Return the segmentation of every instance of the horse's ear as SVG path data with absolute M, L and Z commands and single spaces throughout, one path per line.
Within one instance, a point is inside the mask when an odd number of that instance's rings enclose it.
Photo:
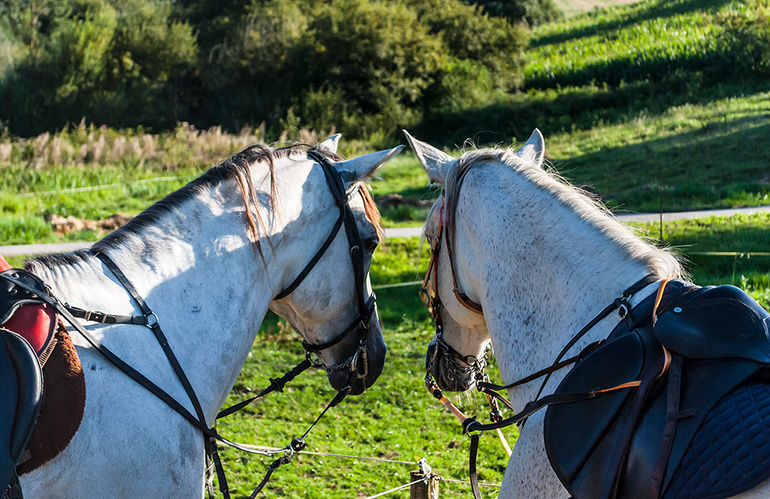
M 381 166 L 400 152 L 404 147 L 402 144 L 394 148 L 367 154 L 348 160 L 335 163 L 337 169 L 347 188 L 356 182 L 363 181 L 373 176 L 374 172 Z
M 336 153 L 339 141 L 342 135 L 338 133 L 331 136 L 326 139 L 317 146 L 324 148 L 333 153 Z
M 457 159 L 426 143 L 420 141 L 416 139 L 405 130 L 404 133 L 417 158 L 427 173 L 432 182 L 444 186 L 448 169 Z
M 543 163 L 545 147 L 544 144 L 544 139 L 542 133 L 536 128 L 532 133 L 526 144 L 516 151 L 516 154 L 527 161 L 532 161 L 537 167 L 541 167 Z

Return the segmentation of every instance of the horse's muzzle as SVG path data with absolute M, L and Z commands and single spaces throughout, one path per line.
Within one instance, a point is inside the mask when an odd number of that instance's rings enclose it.
M 329 382 L 334 389 L 341 390 L 350 385 L 350 395 L 358 395 L 362 393 L 368 388 L 373 385 L 382 372 L 384 365 L 387 350 L 382 333 L 378 313 L 376 307 L 369 321 L 366 331 L 364 345 L 358 344 L 349 346 L 347 351 L 351 351 L 350 366 L 346 368 L 328 374 Z
M 426 355 L 426 371 L 433 377 L 440 389 L 451 392 L 462 392 L 468 390 L 475 385 L 476 377 L 476 370 L 471 366 L 463 365 L 445 348 L 441 342 L 437 341 L 437 337 L 434 337 L 428 347 Z

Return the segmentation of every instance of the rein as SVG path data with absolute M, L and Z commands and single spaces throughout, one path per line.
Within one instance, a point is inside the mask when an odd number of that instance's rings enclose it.
M 10 275 L 0 274 L 2 278 L 14 285 L 19 291 L 41 299 L 50 305 L 101 354 L 116 367 L 157 397 L 204 434 L 207 460 L 211 460 L 216 471 L 220 490 L 225 499 L 230 499 L 229 487 L 217 449 L 217 441 L 247 453 L 266 455 L 283 454 L 270 465 L 264 478 L 248 498 L 253 499 L 260 492 L 276 469 L 290 462 L 294 453 L 306 448 L 305 438 L 330 408 L 339 404 L 350 393 L 350 385 L 340 390 L 302 436 L 292 440 L 290 444 L 277 451 L 257 450 L 224 438 L 216 430 L 216 424 L 209 428 L 197 396 L 161 329 L 158 318 L 117 265 L 104 253 L 92 252 L 115 276 L 140 309 L 143 315 L 137 316 L 115 315 L 84 310 L 61 302 L 47 285 L 25 270 L 17 269 L 21 273 L 29 274 L 39 286 L 33 287 Z M 302 362 L 278 379 L 270 378 L 270 385 L 257 395 L 221 411 L 215 419 L 220 419 L 245 407 L 257 399 L 275 391 L 282 391 L 285 384 L 310 367 L 323 367 L 329 373 L 349 368 L 358 379 L 368 375 L 368 359 L 366 349 L 368 324 L 375 309 L 375 294 L 366 300 L 366 274 L 364 265 L 363 242 L 357 227 L 340 174 L 323 154 L 315 150 L 308 150 L 307 155 L 322 166 L 327 183 L 340 210 L 340 215 L 322 246 L 295 280 L 273 299 L 282 299 L 296 289 L 322 257 L 344 224 L 350 248 L 350 254 L 353 265 L 358 316 L 349 326 L 333 339 L 322 344 L 312 344 L 302 341 L 306 354 Z M 173 397 L 102 344 L 81 325 L 77 318 L 105 324 L 125 324 L 142 325 L 151 329 L 184 389 L 194 409 L 195 416 Z M 358 335 L 357 350 L 343 363 L 327 366 L 318 360 L 312 360 L 311 356 L 336 345 L 353 333 Z M 212 480 L 206 479 L 209 495 L 213 496 Z

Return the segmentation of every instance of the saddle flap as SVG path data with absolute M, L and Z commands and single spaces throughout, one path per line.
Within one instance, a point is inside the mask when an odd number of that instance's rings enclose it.
M 770 315 L 742 290 L 733 286 L 726 285 L 717 287 L 706 288 L 700 293 L 669 305 L 664 313 L 660 315 L 654 328 L 655 337 L 666 347 L 687 357 L 698 359 L 727 358 L 737 358 L 753 360 L 763 363 L 770 363 Z
M 631 390 L 620 390 L 590 400 L 562 405 L 556 405 L 548 407 L 545 418 L 544 435 L 547 453 L 552 466 L 564 485 L 573 483 L 587 460 L 604 435 L 612 427 L 632 392 Z M 639 379 L 645 362 L 645 349 L 641 338 L 635 334 L 626 334 L 598 348 L 577 364 L 566 376 L 555 393 L 587 392 L 599 388 L 607 388 Z
M 35 352 L 26 340 L 13 332 L 0 328 L 0 391 L 0 487 L 5 487 L 13 474 L 30 437 L 38 414 L 42 395 L 42 371 Z

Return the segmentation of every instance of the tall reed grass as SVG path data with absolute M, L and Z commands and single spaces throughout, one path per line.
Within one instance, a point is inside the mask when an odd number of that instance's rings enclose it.
M 38 136 L 28 138 L 0 136 L 0 168 L 12 165 L 40 169 L 58 166 L 133 165 L 155 170 L 170 171 L 191 167 L 210 166 L 254 143 L 266 143 L 269 139 L 264 122 L 257 128 L 247 127 L 235 134 L 224 131 L 218 126 L 202 131 L 187 123 L 180 123 L 174 130 L 161 133 L 148 133 L 141 128 L 124 130 L 117 130 L 103 126 L 87 125 L 83 121 L 78 125 L 53 134 L 46 132 Z M 273 145 L 284 145 L 298 143 L 316 144 L 328 136 L 323 132 L 295 128 L 283 132 L 271 141 Z

